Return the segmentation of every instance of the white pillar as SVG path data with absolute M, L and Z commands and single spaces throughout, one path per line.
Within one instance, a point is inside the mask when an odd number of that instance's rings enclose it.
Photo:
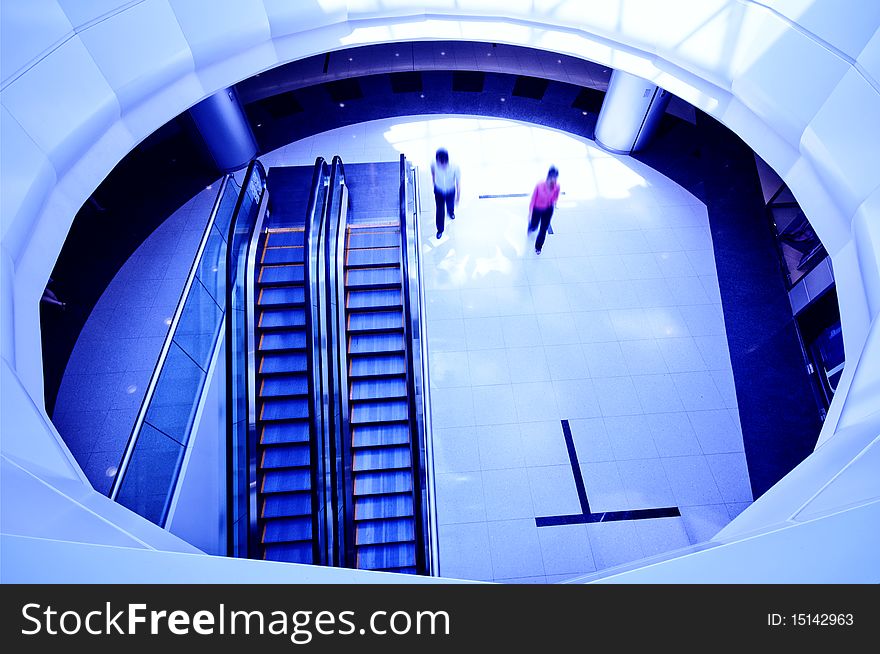
M 628 154 L 643 148 L 652 136 L 667 107 L 671 94 L 646 80 L 618 70 L 614 70 L 599 114 L 595 130 L 595 142 L 603 148 L 614 153 Z
M 234 89 L 226 88 L 205 99 L 190 109 L 190 113 L 218 168 L 223 172 L 232 172 L 246 166 L 257 153 L 258 147 L 251 129 Z

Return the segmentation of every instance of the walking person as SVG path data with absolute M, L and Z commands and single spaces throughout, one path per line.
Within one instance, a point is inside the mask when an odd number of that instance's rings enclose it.
M 551 166 L 547 174 L 547 178 L 536 185 L 532 195 L 529 210 L 529 220 L 528 233 L 538 230 L 535 246 L 535 253 L 540 255 L 542 250 L 548 228 L 549 228 L 554 209 L 560 193 L 560 188 L 557 182 L 558 178 L 558 170 L 555 166 Z
M 436 151 L 435 159 L 431 164 L 431 170 L 436 206 L 436 239 L 441 238 L 444 230 L 446 213 L 448 213 L 450 220 L 455 220 L 455 207 L 460 201 L 460 171 L 457 165 L 450 162 L 448 153 L 445 148 L 441 148 Z

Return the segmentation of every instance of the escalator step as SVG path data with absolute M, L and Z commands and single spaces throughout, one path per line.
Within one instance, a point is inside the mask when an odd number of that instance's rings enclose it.
M 406 400 L 386 400 L 384 401 L 375 401 L 352 404 L 351 411 L 351 424 L 357 424 L 407 421 L 409 415 L 408 410 L 409 408 Z
M 262 493 L 286 493 L 304 491 L 310 491 L 311 487 L 311 474 L 309 470 L 303 469 L 283 469 L 279 470 L 268 470 L 263 474 L 262 489 Z
M 354 268 L 347 271 L 345 277 L 345 283 L 347 288 L 360 288 L 398 286 L 401 284 L 401 270 L 399 266 L 394 266 L 390 267 L 364 268 Z
M 306 419 L 309 417 L 310 405 L 309 399 L 291 398 L 276 399 L 272 398 L 268 398 L 263 401 L 259 419 L 265 421 L 272 421 L 302 419 Z
M 354 451 L 352 469 L 356 472 L 361 472 L 400 469 L 411 469 L 411 454 L 410 449 L 408 445 L 383 448 L 358 449 Z
M 313 551 L 311 542 L 304 542 L 300 543 L 288 543 L 266 544 L 265 549 L 264 560 L 309 564 L 313 563 Z
M 307 361 L 306 354 L 293 352 L 294 353 L 263 354 L 259 366 L 259 372 L 262 374 L 269 374 L 299 372 L 303 371 L 307 369 Z
M 403 326 L 402 310 L 388 311 L 362 313 L 354 313 L 347 315 L 348 331 L 352 333 L 361 332 L 371 332 L 387 330 L 401 330 Z
M 410 445 L 410 426 L 406 423 L 387 423 L 383 424 L 352 425 L 352 446 L 356 448 L 361 447 L 402 445 L 403 444 Z
M 356 379 L 352 381 L 351 388 L 350 399 L 355 401 L 362 400 L 370 400 L 396 398 L 405 398 L 407 394 L 406 383 L 405 379 L 400 377 L 394 377 L 392 378 L 378 378 Z
M 311 515 L 312 509 L 311 494 L 306 492 L 293 493 L 275 494 L 263 497 L 261 518 L 269 518 L 301 516 Z
M 264 445 L 274 445 L 288 443 L 295 443 L 308 442 L 310 437 L 310 425 L 308 421 L 293 422 L 267 423 L 262 425 L 260 443 Z
M 412 491 L 412 475 L 410 471 L 404 470 L 395 470 L 378 472 L 360 473 L 354 476 L 354 496 L 362 496 L 400 493 Z
M 402 354 L 393 354 L 352 358 L 350 364 L 349 376 L 352 378 L 356 377 L 375 376 L 384 376 L 403 375 L 406 371 L 406 357 Z
M 367 309 L 371 310 L 392 309 L 402 306 L 401 299 L 401 288 L 391 289 L 365 290 L 348 291 L 346 299 L 346 309 L 350 311 Z
M 281 518 L 267 520 L 264 525 L 263 536 L 263 543 L 291 542 L 311 540 L 312 536 L 312 520 L 310 515 L 305 517 Z
M 397 352 L 403 352 L 405 348 L 403 333 L 397 333 L 377 333 L 355 334 L 349 337 L 349 354 L 377 354 Z
M 287 468 L 306 467 L 310 466 L 310 447 L 308 443 L 296 443 L 269 447 L 263 450 L 261 465 L 262 470 Z
M 412 542 L 415 536 L 414 519 L 410 517 L 382 520 L 369 521 L 356 523 L 355 530 L 356 545 L 360 546 L 379 545 L 377 544 Z
M 391 229 L 387 228 L 375 229 L 367 229 L 360 228 L 349 231 L 347 248 L 352 249 L 366 249 L 400 247 L 400 233 L 399 229 Z
M 304 281 L 304 266 L 299 264 L 293 265 L 262 266 L 258 281 L 260 285 L 281 284 L 302 284 Z
M 261 308 L 274 307 L 284 305 L 296 305 L 303 304 L 305 300 L 305 292 L 303 286 L 286 286 L 282 287 L 263 287 L 259 293 L 258 304 Z
M 307 344 L 306 335 L 304 330 L 296 329 L 298 330 L 279 332 L 269 332 L 261 334 L 260 338 L 259 349 L 264 352 L 283 350 L 300 350 L 305 349 Z
M 302 264 L 304 261 L 304 248 L 300 246 L 295 247 L 276 247 L 264 249 L 261 265 L 273 265 L 298 263 Z
M 387 248 L 363 249 L 346 250 L 346 265 L 351 268 L 364 267 L 387 266 L 393 264 L 400 265 L 400 252 L 399 247 L 389 247 Z
M 359 547 L 357 553 L 357 567 L 361 569 L 380 570 L 414 567 L 416 563 L 415 548 L 415 543 L 394 543 L 388 544 Z
M 304 231 L 302 228 L 296 229 L 286 230 L 269 230 L 266 241 L 266 247 L 296 246 L 302 246 L 304 243 Z
M 271 329 L 297 327 L 304 327 L 306 322 L 305 317 L 305 311 L 302 309 L 282 309 L 278 310 L 264 310 L 260 312 L 260 316 L 258 322 L 258 326 L 263 329 Z
M 260 398 L 287 396 L 293 396 L 308 395 L 309 390 L 308 385 L 308 377 L 304 374 L 294 374 L 292 375 L 281 375 L 266 377 L 261 380 L 260 393 Z
M 392 495 L 360 497 L 355 502 L 354 517 L 355 521 L 413 516 L 413 498 L 411 493 L 401 493 L 403 494 Z

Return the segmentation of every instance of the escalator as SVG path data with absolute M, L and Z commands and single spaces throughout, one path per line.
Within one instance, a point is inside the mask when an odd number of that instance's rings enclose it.
M 399 226 L 392 224 L 349 225 L 346 236 L 345 263 L 345 302 L 354 512 L 354 540 L 357 568 L 416 573 L 415 514 L 406 358 Z
M 418 279 L 410 280 L 407 261 L 417 261 L 416 215 L 407 216 L 405 197 L 413 198 L 404 163 L 355 164 L 349 177 L 337 156 L 330 167 L 319 157 L 313 170 L 300 167 L 254 168 L 255 186 L 246 221 L 231 230 L 235 245 L 228 266 L 233 271 L 228 325 L 230 433 L 230 551 L 236 555 L 279 561 L 417 574 L 432 574 L 428 544 L 424 408 L 426 401 L 420 337 Z
M 425 571 L 418 469 L 418 431 L 415 419 L 412 362 L 408 329 L 410 314 L 406 293 L 406 259 L 401 229 L 402 214 L 398 192 L 398 168 L 396 164 L 351 164 L 345 177 L 352 199 L 341 232 L 343 241 L 342 292 L 339 302 L 343 312 L 341 348 L 347 429 L 347 490 L 351 504 L 349 519 L 349 565 L 363 569 L 419 574 Z
M 304 227 L 267 230 L 257 273 L 255 318 L 257 337 L 256 359 L 258 452 L 260 539 L 263 559 L 305 563 L 314 563 L 313 486 L 311 458 L 313 423 L 308 345 L 311 340 L 307 331 L 304 261 Z
M 251 520 L 250 556 L 277 561 L 313 564 L 325 563 L 321 539 L 321 484 L 322 468 L 320 376 L 320 326 L 312 311 L 316 262 L 313 237 L 321 231 L 327 179 L 327 165 L 320 157 L 313 168 L 291 167 L 271 168 L 266 180 L 272 191 L 266 216 L 252 242 L 253 271 L 247 274 L 252 281 L 252 316 L 250 320 L 253 386 L 250 392 L 254 435 L 251 439 L 252 499 L 254 516 Z

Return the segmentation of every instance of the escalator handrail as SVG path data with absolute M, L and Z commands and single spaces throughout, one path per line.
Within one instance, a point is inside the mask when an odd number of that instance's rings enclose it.
M 233 175 L 229 172 L 223 178 L 211 212 L 188 274 L 185 281 L 158 358 L 149 381 L 134 424 L 131 431 L 109 495 L 110 499 L 116 501 L 136 443 L 143 425 L 160 377 L 185 306 L 198 271 L 228 184 Z
M 345 316 L 345 243 L 348 213 L 348 194 L 345 182 L 345 169 L 341 158 L 337 155 L 332 159 L 330 183 L 328 191 L 328 215 L 325 224 L 325 266 L 328 289 L 327 324 L 329 328 L 328 335 L 335 347 L 327 347 L 333 358 L 330 368 L 334 378 L 330 387 L 333 393 L 333 409 L 331 413 L 332 429 L 337 450 L 336 459 L 342 468 L 337 470 L 335 489 L 338 493 L 336 508 L 338 512 L 336 523 L 343 533 L 337 535 L 340 553 L 339 565 L 356 568 L 354 537 L 353 482 L 351 467 L 351 436 L 348 396 L 347 347 Z M 336 213 L 330 211 L 337 188 L 340 194 L 340 204 Z
M 418 271 L 418 263 L 411 271 L 409 247 L 411 243 L 408 227 L 406 157 L 400 154 L 399 207 L 402 288 L 404 336 L 406 347 L 406 375 L 407 409 L 411 427 L 410 433 L 416 435 L 410 441 L 413 482 L 413 493 L 416 545 L 416 568 L 422 574 L 430 569 L 430 557 L 426 549 L 426 537 L 423 520 L 422 501 L 422 466 L 421 443 L 424 438 L 423 425 L 416 402 L 416 387 L 424 388 L 420 375 L 420 369 L 415 366 L 413 350 L 421 331 L 419 325 L 420 317 L 419 313 L 413 313 L 410 295 L 412 290 L 410 277 L 412 273 Z
M 414 369 L 416 373 L 421 375 L 420 382 L 421 397 L 417 404 L 417 409 L 421 409 L 420 437 L 423 438 L 424 457 L 420 459 L 424 467 L 422 473 L 426 492 L 422 506 L 424 519 L 423 532 L 426 541 L 427 573 L 433 576 L 439 576 L 439 541 L 436 508 L 436 493 L 434 471 L 434 460 L 430 390 L 430 382 L 429 359 L 424 327 L 426 323 L 426 304 L 423 280 L 423 262 L 421 257 L 422 247 L 420 222 L 421 202 L 418 167 L 413 167 L 412 187 L 413 199 L 412 226 L 412 246 L 415 282 L 410 289 L 416 297 L 415 304 L 418 311 L 419 337 L 419 355 L 421 366 Z
M 235 516 L 232 507 L 234 495 L 233 473 L 231 464 L 234 460 L 231 452 L 235 447 L 234 425 L 231 412 L 235 398 L 233 392 L 232 340 L 234 336 L 233 323 L 233 296 L 238 268 L 233 261 L 235 238 L 236 233 L 243 228 L 246 235 L 242 242 L 248 244 L 243 254 L 245 258 L 244 270 L 251 269 L 254 263 L 260 228 L 268 199 L 266 170 L 258 159 L 253 159 L 248 166 L 230 223 L 227 238 L 226 265 L 226 304 L 225 325 L 227 337 L 226 357 L 227 457 L 227 495 L 229 506 L 227 519 L 230 523 L 228 531 L 231 553 L 234 530 L 231 522 Z M 245 274 L 245 290 L 243 306 L 251 309 L 245 323 L 246 353 L 244 370 L 248 381 L 245 395 L 248 436 L 256 432 L 254 353 L 255 334 L 252 313 L 253 282 L 252 275 Z M 254 219 L 240 226 L 241 210 L 249 189 L 250 181 L 255 173 L 260 186 L 258 209 Z M 255 472 L 249 464 L 245 477 L 245 482 L 248 499 L 247 522 L 249 526 L 249 535 L 256 523 L 256 485 Z M 247 452 L 246 461 L 251 462 L 251 452 Z M 250 544 L 247 553 L 252 554 Z M 251 438 L 247 438 L 249 448 Z
M 321 259 L 319 255 L 319 244 L 326 208 L 327 194 L 324 195 L 324 205 L 318 210 L 319 191 L 327 175 L 327 163 L 320 155 L 315 162 L 304 224 L 303 244 L 304 248 L 304 297 L 307 352 L 307 371 L 312 433 L 309 440 L 312 506 L 312 526 L 313 562 L 327 564 L 326 533 L 321 521 L 321 514 L 327 520 L 327 513 L 321 513 L 319 505 L 319 493 L 323 496 L 324 475 L 319 475 L 318 463 L 320 459 L 326 465 L 323 455 L 323 448 L 319 448 L 319 441 L 323 444 L 326 419 L 324 414 L 323 397 L 326 375 L 324 370 L 322 321 L 314 303 L 319 301 L 320 293 L 317 286 L 319 278 L 318 266 Z

